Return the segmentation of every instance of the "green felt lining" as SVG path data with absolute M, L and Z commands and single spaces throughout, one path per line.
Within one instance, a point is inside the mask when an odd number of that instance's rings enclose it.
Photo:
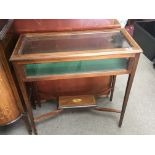
M 52 75 L 60 74 L 75 73 L 82 73 L 95 72 L 99 72 L 103 71 L 103 72 L 108 70 L 110 71 L 114 70 L 127 69 L 128 63 L 128 59 L 124 58 L 112 58 L 114 59 L 96 60 L 79 61 L 65 62 L 53 62 L 49 63 L 31 64 L 26 64 L 25 67 L 26 76 L 35 76 Z

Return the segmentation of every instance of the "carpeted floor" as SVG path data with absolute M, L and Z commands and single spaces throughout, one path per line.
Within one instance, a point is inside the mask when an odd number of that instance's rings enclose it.
M 141 55 L 140 60 L 131 92 L 122 127 L 123 128 L 118 127 L 119 114 L 103 112 L 98 112 L 86 109 L 82 110 L 68 110 L 62 113 L 62 114 L 38 124 L 37 125 L 38 133 L 45 135 L 56 135 L 60 134 L 62 135 L 66 134 L 77 135 L 83 134 L 90 135 L 94 134 L 97 135 L 109 135 L 132 134 L 155 134 L 155 69 L 153 69 L 152 63 L 143 55 Z M 126 75 L 121 76 L 117 76 L 116 86 L 115 89 L 113 101 L 111 104 L 108 99 L 98 98 L 97 103 L 102 106 L 107 106 L 116 107 L 120 108 L 123 98 L 125 88 L 127 79 Z M 18 135 L 27 134 L 27 131 L 22 121 L 18 121 L 17 123 L 9 127 L 0 128 L 0 134 L 5 135 Z M 44 107 L 34 112 L 36 116 L 38 112 L 39 114 L 50 109 L 54 108 L 54 106 L 48 103 L 43 106 Z

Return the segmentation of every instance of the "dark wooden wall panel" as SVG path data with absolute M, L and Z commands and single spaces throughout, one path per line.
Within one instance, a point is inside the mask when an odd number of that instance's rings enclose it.
M 120 27 L 119 22 L 118 24 L 117 20 L 111 19 L 51 19 L 16 19 L 14 23 L 14 27 L 16 31 L 16 32 L 20 33 L 29 32 L 44 32 L 66 31 L 84 30 L 94 30 L 98 29 L 115 28 Z

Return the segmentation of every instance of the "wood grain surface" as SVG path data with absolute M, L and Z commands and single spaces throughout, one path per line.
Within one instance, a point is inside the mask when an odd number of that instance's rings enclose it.
M 118 21 L 114 19 L 16 19 L 14 22 L 14 26 L 15 30 L 17 33 L 36 32 L 53 32 L 68 31 L 87 30 L 105 29 L 109 29 L 121 27 Z
M 16 118 L 20 116 L 20 112 L 17 105 L 15 98 L 14 98 L 12 90 L 9 84 L 9 82 L 5 74 L 5 72 L 1 64 L 0 65 L 0 125 L 4 125 L 9 123 L 15 120 L 16 120 Z
M 60 96 L 59 99 L 59 107 L 60 109 L 63 108 L 61 109 L 66 108 L 73 108 L 86 107 L 90 107 L 94 106 L 92 107 L 96 106 L 96 102 L 94 96 L 90 95 L 82 95 L 80 96 Z

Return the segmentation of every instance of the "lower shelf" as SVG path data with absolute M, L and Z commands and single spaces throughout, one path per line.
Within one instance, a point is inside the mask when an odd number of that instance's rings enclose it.
M 73 108 L 77 108 L 90 107 L 94 107 L 96 106 L 96 102 L 94 96 L 90 95 L 84 95 L 80 96 L 63 96 L 59 97 L 59 109 Z

